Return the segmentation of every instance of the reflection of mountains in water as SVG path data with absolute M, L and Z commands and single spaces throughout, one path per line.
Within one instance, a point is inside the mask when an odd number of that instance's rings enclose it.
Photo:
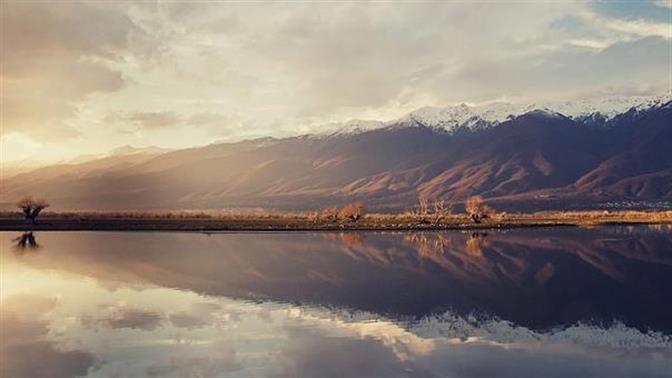
M 618 320 L 641 329 L 649 327 L 668 332 L 672 329 L 672 231 L 666 227 L 609 227 L 592 229 L 556 229 L 516 230 L 486 234 L 443 232 L 411 233 L 352 233 L 216 234 L 212 235 L 165 233 L 46 233 L 38 235 L 44 251 L 36 255 L 22 256 L 19 261 L 38 267 L 68 271 L 93 277 L 111 284 L 149 284 L 194 291 L 202 294 L 340 306 L 396 316 L 418 317 L 448 309 L 461 313 L 485 313 L 535 329 L 568 324 L 581 320 Z

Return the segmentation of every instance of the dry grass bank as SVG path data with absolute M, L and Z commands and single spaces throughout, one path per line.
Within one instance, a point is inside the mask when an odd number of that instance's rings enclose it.
M 563 226 L 590 226 L 610 224 L 643 224 L 672 223 L 672 211 L 591 211 L 516 213 L 494 213 L 480 223 L 476 223 L 466 214 L 441 213 L 441 214 L 420 214 L 415 211 L 397 214 L 362 214 L 355 218 L 349 216 L 326 216 L 322 213 L 242 213 L 194 211 L 169 212 L 129 211 L 127 212 L 46 212 L 40 216 L 37 226 L 33 226 L 18 212 L 8 212 L 0 213 L 0 230 L 24 230 L 28 229 L 47 230 L 181 230 L 204 231 L 245 230 L 339 230 L 345 229 L 360 230 L 459 229 L 476 229 Z

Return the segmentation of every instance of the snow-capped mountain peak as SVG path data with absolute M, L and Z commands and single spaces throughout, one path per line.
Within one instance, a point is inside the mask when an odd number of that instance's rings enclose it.
M 477 130 L 496 126 L 501 123 L 524 114 L 533 113 L 542 113 L 548 117 L 564 117 L 577 120 L 592 120 L 604 123 L 620 114 L 626 113 L 630 110 L 641 111 L 657 107 L 663 106 L 672 100 L 672 91 L 663 94 L 650 96 L 613 96 L 589 98 L 567 101 L 524 103 L 494 102 L 478 105 L 469 105 L 464 103 L 442 107 L 428 106 L 417 109 L 400 118 L 385 122 L 365 120 L 354 120 L 343 123 L 332 123 L 324 126 L 322 136 L 333 136 L 355 134 L 385 127 L 423 126 L 440 130 L 449 133 L 453 133 L 461 129 L 468 130 Z
M 384 123 L 380 121 L 355 119 L 342 123 L 337 123 L 337 122 L 326 124 L 322 126 L 322 132 L 313 136 L 318 138 L 344 135 L 357 134 L 371 130 L 378 129 L 384 127 Z
M 532 112 L 543 112 L 546 116 L 565 117 L 572 119 L 584 119 L 589 117 L 595 119 L 609 120 L 632 109 L 640 111 L 664 105 L 672 99 L 672 93 L 669 92 L 665 94 L 650 96 L 611 96 L 568 101 L 529 103 L 529 104 L 497 102 L 474 106 L 463 104 L 444 107 L 424 107 L 414 111 L 403 117 L 387 124 L 402 122 L 411 120 L 427 127 L 442 129 L 449 133 L 461 128 L 472 129 L 495 126 L 511 118 Z

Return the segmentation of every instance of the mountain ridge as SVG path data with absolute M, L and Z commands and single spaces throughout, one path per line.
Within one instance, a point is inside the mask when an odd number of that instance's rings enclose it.
M 415 110 L 399 118 L 390 121 L 356 120 L 330 125 L 329 133 L 338 134 L 364 132 L 376 128 L 381 128 L 393 125 L 415 123 L 449 132 L 453 132 L 461 128 L 470 130 L 490 127 L 498 125 L 507 120 L 531 112 L 543 112 L 582 121 L 590 121 L 595 124 L 605 124 L 617 116 L 633 109 L 637 111 L 643 111 L 664 105 L 672 100 L 672 92 L 646 96 L 611 96 L 590 98 L 573 101 L 553 101 L 533 103 L 512 103 L 499 101 L 478 105 L 461 104 L 441 107 L 427 106 Z
M 645 108 L 633 107 L 598 126 L 590 120 L 555 115 L 546 111 L 532 111 L 507 119 L 495 127 L 463 128 L 450 132 L 411 120 L 403 120 L 380 128 L 316 137 L 265 138 L 179 150 L 118 162 L 112 157 L 61 171 L 56 167 L 49 167 L 3 180 L 3 197 L 8 205 L 25 194 L 47 197 L 57 209 L 114 209 L 261 208 L 277 210 L 312 210 L 356 200 L 364 201 L 373 211 L 395 211 L 413 207 L 419 198 L 440 199 L 457 205 L 470 195 L 481 195 L 499 208 L 509 210 L 578 206 L 590 207 L 600 203 L 626 201 L 672 201 L 672 102 Z

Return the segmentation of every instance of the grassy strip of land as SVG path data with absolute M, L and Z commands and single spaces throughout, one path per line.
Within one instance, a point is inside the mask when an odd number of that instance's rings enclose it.
M 0 230 L 11 231 L 43 230 L 64 231 L 100 230 L 119 231 L 299 231 L 342 230 L 436 230 L 455 229 L 459 230 L 536 227 L 569 226 L 591 226 L 613 224 L 672 224 L 672 211 L 583 211 L 579 212 L 546 212 L 509 214 L 505 213 L 493 214 L 476 224 L 467 214 L 443 214 L 439 217 L 432 214 L 419 214 L 411 212 L 400 214 L 366 214 L 356 220 L 350 219 L 324 218 L 318 214 L 298 213 L 252 213 L 228 214 L 183 212 L 45 212 L 38 218 L 38 224 L 34 225 L 17 212 L 0 213 Z

